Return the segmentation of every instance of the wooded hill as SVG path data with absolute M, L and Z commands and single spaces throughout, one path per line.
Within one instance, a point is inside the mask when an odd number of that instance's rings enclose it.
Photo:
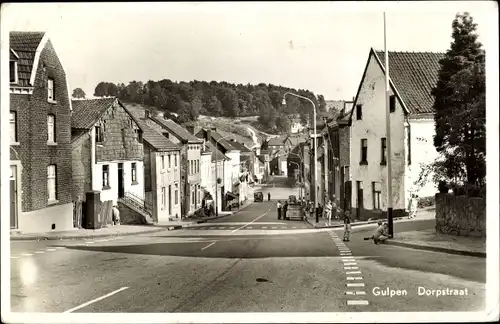
M 177 122 L 182 123 L 197 120 L 200 114 L 212 116 L 236 117 L 245 116 L 259 116 L 259 121 L 264 129 L 287 131 L 290 121 L 287 115 L 298 114 L 304 122 L 312 112 L 312 106 L 309 101 L 290 96 L 286 97 L 286 105 L 282 104 L 283 96 L 286 91 L 304 96 L 312 100 L 319 111 L 326 111 L 326 102 L 322 95 L 317 96 L 311 91 L 284 87 L 261 83 L 257 85 L 232 84 L 227 82 L 206 81 L 175 82 L 165 79 L 160 81 L 150 81 L 146 83 L 132 81 L 127 85 L 120 83 L 101 82 L 96 86 L 94 96 L 100 97 L 107 96 L 116 96 L 122 101 L 154 106 L 162 111 L 178 114 Z

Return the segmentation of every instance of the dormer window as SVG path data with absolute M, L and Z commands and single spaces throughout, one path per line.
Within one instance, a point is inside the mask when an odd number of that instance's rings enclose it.
M 54 80 L 50 78 L 47 81 L 48 97 L 48 101 L 51 102 L 55 102 L 55 97 Z
M 10 78 L 10 83 L 18 84 L 18 69 L 17 62 L 15 61 L 11 61 L 9 62 Z

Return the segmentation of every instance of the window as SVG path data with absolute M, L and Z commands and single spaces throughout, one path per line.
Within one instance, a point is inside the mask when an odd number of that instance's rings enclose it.
M 196 161 L 196 173 L 199 173 L 200 171 L 200 163 L 199 162 L 201 161 L 197 160 Z
M 10 120 L 9 118 L 10 124 L 10 138 L 11 142 L 17 142 L 17 119 L 16 112 L 12 111 L 10 111 Z
M 386 142 L 386 138 L 381 138 L 381 164 L 385 165 L 387 162 L 387 151 Z
M 170 170 L 171 167 L 171 155 L 168 155 L 168 164 Z
M 54 201 L 57 199 L 56 194 L 56 165 L 49 165 L 47 169 L 48 173 L 47 174 L 47 183 L 48 201 Z
M 367 139 L 361 139 L 361 159 L 360 163 L 367 163 Z
M 103 165 L 102 168 L 102 183 L 103 189 L 108 189 L 110 188 L 109 183 L 109 165 Z
M 95 139 L 96 143 L 102 143 L 103 141 L 103 130 L 101 126 L 95 126 Z
M 406 129 L 407 142 L 408 150 L 407 155 L 408 165 L 411 165 L 411 130 L 409 125 L 405 127 Z
M 137 165 L 136 163 L 132 163 L 131 166 L 131 173 L 132 183 L 137 183 L 137 173 L 136 175 L 137 169 Z
M 56 142 L 55 133 L 55 116 L 53 115 L 48 115 L 47 118 L 47 127 L 48 127 L 47 131 L 48 137 L 47 141 L 50 143 L 54 143 Z
M 356 119 L 358 120 L 362 120 L 362 105 L 357 105 L 356 108 Z
M 390 113 L 391 113 L 395 112 L 396 104 L 396 97 L 393 95 L 391 95 L 389 99 L 389 103 Z
M 161 190 L 161 202 L 162 200 L 161 208 L 162 210 L 165 209 L 166 205 L 166 191 L 165 187 L 162 187 Z
M 174 192 L 175 205 L 178 205 L 179 198 L 178 193 L 178 185 L 176 182 L 175 187 L 175 194 Z
M 175 167 L 179 166 L 178 165 L 178 155 L 177 154 L 173 157 L 176 157 L 174 158 L 175 162 Z
M 161 157 L 161 169 L 164 170 L 165 168 L 165 157 L 163 154 Z
M 202 199 L 201 198 L 202 194 L 201 190 L 201 186 L 199 184 L 198 187 L 198 204 L 200 204 Z
M 48 97 L 48 101 L 55 101 L 55 97 L 54 80 L 50 78 L 47 81 Z
M 9 63 L 10 73 L 10 83 L 17 83 L 18 81 L 17 64 L 18 63 L 14 61 L 10 61 Z
M 195 188 L 193 187 L 191 187 L 191 204 L 193 204 L 194 206 L 195 202 Z
M 381 209 L 380 205 L 381 197 L 380 183 L 374 182 L 372 182 L 372 189 L 373 205 L 373 209 L 381 210 L 379 209 Z

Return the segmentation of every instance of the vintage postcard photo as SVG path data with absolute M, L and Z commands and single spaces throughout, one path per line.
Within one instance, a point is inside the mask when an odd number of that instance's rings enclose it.
M 7 3 L 1 5 L 1 123 L 2 321 L 8 323 L 95 323 L 440 322 L 497 321 L 499 316 L 498 95 L 498 4 L 490 1 L 322 2 Z

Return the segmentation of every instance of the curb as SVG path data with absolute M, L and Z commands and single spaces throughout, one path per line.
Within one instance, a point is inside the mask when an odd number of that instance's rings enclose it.
M 141 234 L 145 234 L 159 232 L 164 230 L 164 228 L 157 228 L 149 230 L 136 232 L 104 234 L 93 234 L 78 236 L 19 236 L 21 237 L 11 236 L 10 239 L 12 241 L 19 241 L 38 240 L 36 241 L 45 240 L 75 240 L 84 239 L 103 238 L 110 237 L 129 236 Z
M 322 226 L 316 226 L 316 224 L 320 224 L 321 223 L 316 223 L 311 220 L 309 219 L 311 218 L 306 218 L 306 220 L 309 224 L 315 228 L 321 229 L 324 228 L 343 228 L 344 226 L 344 224 L 343 224 L 328 226 L 320 225 Z M 375 224 L 380 220 L 376 220 L 372 221 L 367 221 L 351 223 L 351 227 L 361 226 L 362 225 Z M 404 219 L 402 218 L 394 218 L 395 221 Z
M 391 245 L 409 248 L 421 250 L 424 250 L 445 253 L 459 255 L 471 256 L 475 257 L 486 258 L 486 253 L 482 252 L 466 251 L 432 246 L 420 245 L 416 244 L 399 242 L 390 240 L 386 240 L 386 244 Z

